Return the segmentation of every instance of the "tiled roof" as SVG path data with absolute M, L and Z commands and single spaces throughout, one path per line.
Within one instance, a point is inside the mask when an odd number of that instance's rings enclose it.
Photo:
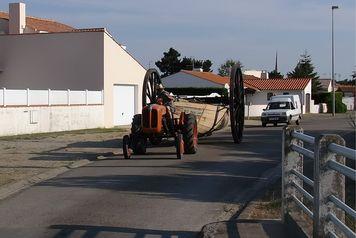
M 293 78 L 289 78 L 287 79 L 268 79 L 252 80 L 248 80 L 248 79 L 244 81 L 246 85 L 247 84 L 250 85 L 260 90 L 301 90 L 305 89 L 308 84 L 311 80 L 312 79 L 307 78 L 303 78 L 297 79 Z
M 191 70 L 182 70 L 182 72 L 198 77 L 215 83 L 224 85 L 230 83 L 230 77 L 225 77 L 215 74 L 211 72 L 189 71 Z M 243 75 L 243 79 L 246 80 L 250 80 L 261 79 L 251 75 Z
M 355 96 L 356 92 L 356 86 L 354 85 L 339 85 L 341 84 L 337 85 L 338 92 L 339 91 L 346 92 L 350 92 L 354 94 Z
M 229 84 L 229 80 L 230 81 L 228 77 L 223 77 L 210 72 L 191 71 L 189 70 L 182 70 L 184 73 L 192 75 L 196 77 L 210 81 L 214 83 L 225 85 L 225 84 Z
M 75 28 L 52 20 L 39 18 L 35 17 L 27 16 L 26 19 L 26 26 L 33 29 L 37 31 L 56 32 L 66 32 L 74 30 Z M 8 13 L 4 12 L 0 12 L 0 18 L 8 20 L 10 18 L 9 17 Z

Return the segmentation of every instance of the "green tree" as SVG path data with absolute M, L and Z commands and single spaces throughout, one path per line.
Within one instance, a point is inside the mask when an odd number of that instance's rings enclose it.
M 168 51 L 163 53 L 164 56 L 162 57 L 160 61 L 155 62 L 156 65 L 160 70 L 163 74 L 162 75 L 163 77 L 179 72 L 181 69 L 181 62 L 179 58 L 181 55 L 178 51 L 173 48 L 170 48 Z
M 186 70 L 193 70 L 193 66 L 195 68 L 202 68 L 204 72 L 211 72 L 212 62 L 209 60 L 197 60 L 192 58 L 184 57 L 183 58 L 181 61 L 181 69 Z
M 275 70 L 274 70 L 270 72 L 269 73 L 269 78 L 272 79 L 280 79 L 284 78 L 284 75 L 279 72 Z
M 290 72 L 286 75 L 291 78 L 311 78 L 312 80 L 312 95 L 314 95 L 319 92 L 322 88 L 321 84 L 318 79 L 319 79 L 319 77 L 315 71 L 314 73 L 314 67 L 312 63 L 311 57 L 305 50 L 304 54 L 302 54 L 300 59 L 293 71 Z
M 232 59 L 227 59 L 229 60 L 226 60 L 224 64 L 221 64 L 218 70 L 218 75 L 223 76 L 230 76 L 230 73 L 231 69 L 235 64 L 239 64 L 241 68 L 242 67 L 243 67 L 240 61 L 236 61 Z
M 202 65 L 203 71 L 206 72 L 212 72 L 212 69 L 211 68 L 213 64 L 211 60 L 210 62 L 209 58 L 208 60 L 205 60 Z
M 355 79 L 349 79 L 351 80 L 347 79 L 343 79 L 345 80 L 336 81 L 337 84 L 344 85 L 355 85 Z

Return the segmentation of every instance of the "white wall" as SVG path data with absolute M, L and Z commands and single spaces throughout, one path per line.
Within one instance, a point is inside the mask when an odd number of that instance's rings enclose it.
M 16 107 L 0 108 L 0 136 L 36 133 L 52 132 L 93 128 L 104 127 L 104 105 L 92 105 L 90 106 L 54 106 L 50 107 L 46 106 L 36 107 Z
M 99 30 L 90 32 L 73 32 L 41 34 L 0 35 L 0 69 L 4 70 L 0 74 L 0 88 L 4 87 L 14 89 L 22 89 L 26 88 L 47 90 L 49 88 L 53 90 L 62 90 L 71 89 L 77 99 L 74 103 L 83 103 L 82 96 L 83 92 L 75 92 L 79 90 L 101 90 L 105 89 L 104 101 L 105 127 L 113 127 L 113 84 L 135 85 L 137 87 L 136 112 L 141 111 L 141 104 L 142 84 L 146 70 L 141 64 L 137 61 L 124 49 L 104 30 Z M 63 102 L 63 98 L 58 100 Z
M 5 19 L 0 19 L 0 34 L 7 34 L 9 30 L 9 21 Z
M 19 89 L 29 88 L 34 89 L 64 89 L 81 90 L 85 89 L 92 90 L 102 90 L 104 86 L 103 79 L 103 38 L 104 32 L 69 32 L 65 33 L 35 34 L 7 35 L 0 35 L 0 69 L 4 70 L 0 74 L 0 87 Z
M 137 61 L 121 46 L 108 34 L 106 32 L 104 35 L 104 86 L 105 96 L 104 100 L 105 106 L 105 127 L 112 127 L 114 124 L 114 117 L 113 110 L 114 106 L 113 102 L 114 98 L 113 95 L 113 91 L 114 85 L 132 85 L 136 86 L 137 90 L 137 96 L 135 104 L 135 113 L 140 113 L 142 106 L 142 87 L 146 69 Z
M 354 105 L 355 101 L 355 97 L 344 97 L 343 96 L 342 101 L 347 107 L 347 110 L 351 111 L 354 110 L 355 106 Z
M 14 90 L 12 89 L 4 89 L 0 89 L 0 106 L 19 106 L 58 105 L 74 105 L 103 104 L 103 91 L 92 91 L 84 90 L 86 91 L 70 90 L 41 90 L 19 89 Z

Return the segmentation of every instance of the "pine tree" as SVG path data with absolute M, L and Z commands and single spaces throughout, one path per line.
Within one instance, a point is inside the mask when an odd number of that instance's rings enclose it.
M 311 56 L 309 56 L 306 50 L 305 53 L 301 55 L 301 57 L 299 61 L 293 71 L 290 72 L 286 75 L 291 78 L 311 78 L 312 80 L 312 95 L 314 95 L 319 91 L 322 89 L 321 84 L 318 79 L 319 79 L 319 77 L 315 71 L 314 73 L 314 67 L 312 63 Z
M 162 76 L 164 77 L 178 72 L 181 70 L 181 62 L 179 58 L 181 55 L 178 51 L 173 48 L 170 48 L 168 51 L 163 53 L 164 56 L 162 57 L 160 61 L 155 62 L 156 65 L 160 70 L 163 74 Z
M 272 79 L 283 79 L 284 75 L 283 75 L 279 72 L 275 70 L 274 70 L 270 72 L 269 73 L 269 78 Z
M 218 70 L 218 75 L 223 76 L 230 76 L 230 72 L 232 67 L 236 64 L 239 64 L 241 68 L 243 67 L 240 61 L 236 61 L 232 59 L 228 59 L 224 64 L 220 65 L 219 69 Z

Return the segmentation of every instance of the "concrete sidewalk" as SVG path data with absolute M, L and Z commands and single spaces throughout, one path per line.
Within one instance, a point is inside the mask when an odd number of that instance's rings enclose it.
M 2 152 L 0 155 L 0 200 L 16 192 L 39 182 L 56 176 L 73 168 L 79 167 L 98 159 L 102 155 L 106 156 L 121 152 L 121 148 L 119 141 L 123 135 L 127 133 L 127 128 L 116 128 L 112 129 L 94 129 L 74 131 L 26 135 L 7 137 L 0 137 L 0 149 Z

